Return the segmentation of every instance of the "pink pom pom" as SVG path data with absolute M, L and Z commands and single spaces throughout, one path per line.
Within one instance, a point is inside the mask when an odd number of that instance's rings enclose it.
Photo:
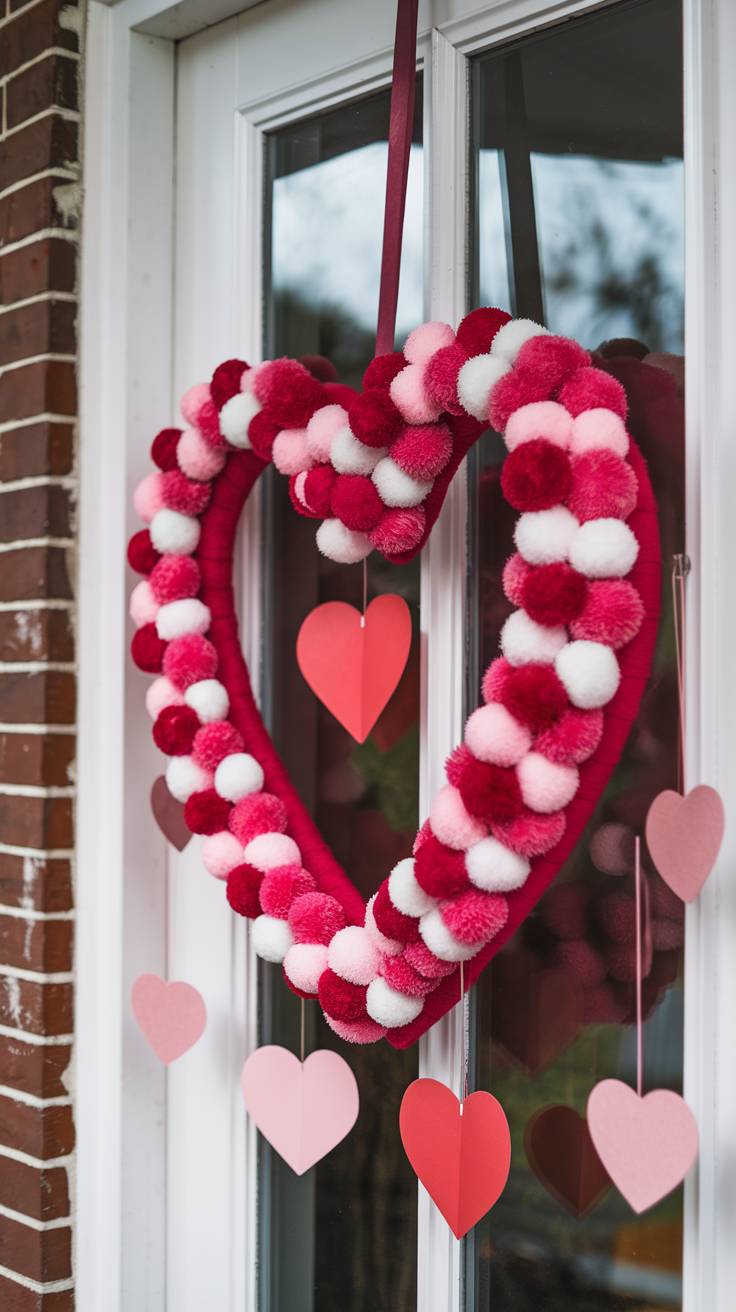
M 637 505 L 638 483 L 635 475 L 629 464 L 619 456 L 608 450 L 594 450 L 574 458 L 571 463 L 571 486 L 567 501 L 568 508 L 580 522 L 598 518 L 614 518 L 627 519 Z
M 492 764 L 508 767 L 515 765 L 530 750 L 532 737 L 528 728 L 518 722 L 512 714 L 500 703 L 489 703 L 473 712 L 466 722 L 464 737 L 468 748 L 478 760 Z
M 148 580 L 141 580 L 134 588 L 130 596 L 129 609 L 129 615 L 138 629 L 145 624 L 154 622 L 158 613 L 159 605 L 152 588 Z
M 545 814 L 558 812 L 568 805 L 577 791 L 579 780 L 578 772 L 575 768 L 561 765 L 550 761 L 540 753 L 533 751 L 523 758 L 518 767 L 518 775 L 525 804 L 533 810 Z
M 527 340 L 519 350 L 515 362 L 517 367 L 534 371 L 545 384 L 550 395 L 556 393 L 567 378 L 579 369 L 590 364 L 590 357 L 588 352 L 572 339 L 551 335 L 540 335 Z
M 285 833 L 267 832 L 258 835 L 248 843 L 246 853 L 247 861 L 258 870 L 264 872 L 288 865 L 300 865 L 301 859 L 299 850 L 293 839 Z
M 161 711 L 170 706 L 184 705 L 184 696 L 167 678 L 162 676 L 154 680 L 147 690 L 145 698 L 145 703 L 148 714 L 153 720 L 157 719 Z
M 384 958 L 381 967 L 381 974 L 389 986 L 406 996 L 413 997 L 425 997 L 436 988 L 435 981 L 422 975 L 412 967 L 403 955 Z
M 260 904 L 264 913 L 279 919 L 287 919 L 289 910 L 296 897 L 315 890 L 315 881 L 309 872 L 299 865 L 290 865 L 271 870 L 264 878 L 260 886 Z
M 492 426 L 499 432 L 504 432 L 513 413 L 520 408 L 533 403 L 547 400 L 550 395 L 550 390 L 544 381 L 534 372 L 516 367 L 501 378 L 491 392 L 489 404 L 489 419 Z
M 164 475 L 158 471 L 154 471 L 145 476 L 137 486 L 133 495 L 133 505 L 136 513 L 146 524 L 150 523 L 154 517 L 164 505 Z
M 447 846 L 457 850 L 464 850 L 481 840 L 487 834 L 487 828 L 482 822 L 469 815 L 464 805 L 458 789 L 450 785 L 446 785 L 437 792 L 431 804 L 430 813 L 431 826 L 436 837 Z
M 319 978 L 327 967 L 327 948 L 322 944 L 299 943 L 292 946 L 288 951 L 284 959 L 283 966 L 287 981 L 295 987 L 300 993 L 313 996 L 317 994 Z
M 571 455 L 581 455 L 588 451 L 598 449 L 606 449 L 623 458 L 627 455 L 629 448 L 629 437 L 622 419 L 620 415 L 610 410 L 600 408 L 583 411 L 574 419 L 571 440 Z
M 520 815 L 506 824 L 493 826 L 493 834 L 501 843 L 522 856 L 530 858 L 544 854 L 552 850 L 562 838 L 566 827 L 566 819 L 563 812 L 549 815 L 540 814 L 525 808 Z
M 570 625 L 571 636 L 576 639 L 585 639 L 604 644 L 617 649 L 631 641 L 639 631 L 644 618 L 644 607 L 640 595 L 634 586 L 625 580 L 594 580 L 589 584 L 586 603 L 580 614 Z
M 280 473 L 290 476 L 309 469 L 312 463 L 312 458 L 308 449 L 305 429 L 288 428 L 280 431 L 274 440 L 272 450 L 272 456 L 273 464 Z
M 367 1044 L 376 1042 L 386 1034 L 386 1029 L 367 1017 L 364 1019 L 352 1022 L 345 1022 L 326 1015 L 325 1019 L 332 1030 L 343 1040 L 355 1044 Z
M 553 401 L 539 401 L 524 406 L 517 410 L 510 416 L 504 436 L 509 451 L 514 451 L 520 444 L 542 438 L 565 450 L 570 444 L 573 428 L 573 421 L 568 411 L 564 407 Z M 543 337 L 531 340 L 544 340 Z
M 198 634 L 187 634 L 168 643 L 163 658 L 163 672 L 177 688 L 186 689 L 192 684 L 201 680 L 213 678 L 217 671 L 218 659 L 214 646 L 205 638 Z
M 288 920 L 296 943 L 320 943 L 328 945 L 333 937 L 346 923 L 344 910 L 338 901 L 330 895 L 320 892 L 301 894 L 290 907 Z
M 205 510 L 210 498 L 210 488 L 206 483 L 189 479 L 178 468 L 167 472 L 163 476 L 163 504 L 168 508 L 190 516 L 198 516 Z
M 459 373 L 469 357 L 465 350 L 457 343 L 437 351 L 426 364 L 423 377 L 423 386 L 428 396 L 441 410 L 457 416 L 463 414 L 463 408 L 458 398 L 457 386 Z
M 488 666 L 482 679 L 482 695 L 486 703 L 500 701 L 503 697 L 507 682 L 514 669 L 504 657 L 497 657 Z
M 564 765 L 578 765 L 591 757 L 599 745 L 603 731 L 603 712 L 599 710 L 579 710 L 575 708 L 568 708 L 554 725 L 538 736 L 535 742 L 535 750 L 541 753 L 551 761 Z
M 436 981 L 453 973 L 457 968 L 456 963 L 443 961 L 436 957 L 422 941 L 409 945 L 402 955 L 412 968 L 425 977 L 430 980 Z
M 559 394 L 560 403 L 568 409 L 571 415 L 576 416 L 587 410 L 604 408 L 611 410 L 622 418 L 626 419 L 627 403 L 625 391 L 621 383 L 611 375 L 593 367 L 586 367 L 578 370 L 566 381 Z
M 455 939 L 464 944 L 472 945 L 490 940 L 502 929 L 508 918 L 508 903 L 504 896 L 473 889 L 441 904 L 440 911 L 444 923 Z
M 265 833 L 284 833 L 287 827 L 287 814 L 283 802 L 273 794 L 263 792 L 248 795 L 237 802 L 230 813 L 229 826 L 244 848 L 255 838 Z
M 194 741 L 193 756 L 197 764 L 208 770 L 214 770 L 226 756 L 243 751 L 243 741 L 239 732 L 226 719 L 206 724 L 198 731 Z
M 530 566 L 523 558 L 520 553 L 516 551 L 507 561 L 503 571 L 502 584 L 505 596 L 514 606 L 523 607 L 524 584 L 531 570 Z
M 188 478 L 205 482 L 213 479 L 221 472 L 227 456 L 223 450 L 217 450 L 207 444 L 196 429 L 190 428 L 183 433 L 179 440 L 177 448 L 177 459 L 180 469 Z
M 404 428 L 391 448 L 391 457 L 397 465 L 413 478 L 422 481 L 434 480 L 447 464 L 452 453 L 452 441 L 449 428 L 442 423 Z
M 404 509 L 398 508 L 386 510 L 379 522 L 369 535 L 370 543 L 385 556 L 388 557 L 410 551 L 419 545 L 425 532 L 426 522 L 425 512 L 422 506 Z
M 413 425 L 420 425 L 433 422 L 439 417 L 440 409 L 425 391 L 423 378 L 425 369 L 421 365 L 409 364 L 393 379 L 390 388 L 390 396 L 405 421 Z
M 368 985 L 378 974 L 381 957 L 367 930 L 361 926 L 348 926 L 335 935 L 329 944 L 328 957 L 330 969 L 336 974 L 354 984 Z
M 209 384 L 201 383 L 193 386 L 186 391 L 181 400 L 180 407 L 183 416 L 188 425 L 195 426 L 198 415 L 203 406 L 211 400 Z
M 438 350 L 454 345 L 455 340 L 455 334 L 452 328 L 448 324 L 436 321 L 431 321 L 420 326 L 412 331 L 406 340 L 403 353 L 407 361 L 415 365 L 425 365 Z
M 329 461 L 332 442 L 339 429 L 347 424 L 347 413 L 343 407 L 334 403 L 320 408 L 313 414 L 306 427 L 306 442 L 307 450 L 312 460 L 325 463 Z
M 152 571 L 149 581 L 154 597 L 160 606 L 176 600 L 194 597 L 199 590 L 201 578 L 198 563 L 193 557 L 167 554 L 162 556 Z
M 242 848 L 235 838 L 228 832 L 224 831 L 202 839 L 201 853 L 204 866 L 210 874 L 219 879 L 227 878 L 228 873 L 243 862 L 243 855 Z

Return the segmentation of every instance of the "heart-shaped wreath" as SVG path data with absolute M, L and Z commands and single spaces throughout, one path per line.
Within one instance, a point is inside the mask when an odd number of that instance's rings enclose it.
M 155 742 L 170 757 L 165 778 L 192 831 L 201 835 L 206 870 L 226 883 L 230 907 L 253 920 L 251 942 L 261 957 L 282 964 L 287 983 L 300 996 L 316 996 L 333 1031 L 354 1043 L 386 1037 L 398 1048 L 412 1043 L 459 1000 L 459 962 L 468 986 L 519 926 L 557 874 L 585 827 L 621 754 L 650 671 L 659 614 L 660 560 L 656 506 L 643 458 L 627 431 L 625 390 L 578 345 L 490 307 L 468 314 L 455 333 L 447 324 L 427 323 L 410 334 L 403 351 L 376 357 L 365 373 L 363 393 L 327 380 L 320 364 L 283 359 L 253 367 L 232 359 L 182 398 L 186 430 L 164 429 L 152 443 L 156 468 L 135 491 L 135 508 L 149 527 L 131 538 L 128 560 L 145 578 L 132 592 L 133 658 L 140 668 L 158 676 L 146 696 Z M 482 678 L 483 703 L 470 717 L 414 846 L 414 856 L 400 861 L 366 905 L 325 843 L 289 779 L 258 712 L 239 642 L 232 581 L 234 533 L 247 495 L 270 460 L 290 481 L 291 500 L 299 513 L 321 519 L 316 543 L 333 560 L 354 563 L 376 548 L 387 560 L 406 561 L 425 543 L 454 473 L 472 443 L 489 425 L 503 434 L 509 452 L 502 469 L 502 494 L 519 515 L 503 588 L 516 609 L 502 627 L 501 653 Z

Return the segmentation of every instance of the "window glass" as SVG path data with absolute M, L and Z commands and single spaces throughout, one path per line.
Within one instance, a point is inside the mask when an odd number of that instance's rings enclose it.
M 670 578 L 672 555 L 684 549 L 682 85 L 681 15 L 677 0 L 635 0 L 579 18 L 478 58 L 472 67 L 473 221 L 473 304 L 499 304 L 581 341 L 628 389 L 631 430 L 644 452 L 660 508 L 663 555 L 662 620 L 653 676 L 622 759 L 577 849 L 521 931 L 487 969 L 473 995 L 474 1087 L 491 1089 L 505 1107 L 513 1134 L 510 1183 L 498 1204 L 466 1241 L 465 1289 L 467 1312 L 648 1312 L 681 1309 L 682 1190 L 638 1218 L 588 1154 L 581 1186 L 575 1160 L 588 1094 L 596 1081 L 613 1075 L 635 1086 L 633 891 L 633 834 L 641 834 L 649 803 L 662 788 L 678 786 L 677 707 Z M 476 631 L 468 673 L 468 705 L 477 705 L 479 674 L 497 653 L 499 630 L 510 609 L 500 583 L 516 516 L 503 503 L 498 478 L 505 448 L 497 434 L 487 433 L 471 459 L 470 602 Z M 649 929 L 644 979 L 645 1086 L 682 1088 L 682 908 L 655 873 L 645 852 L 645 881 Z
M 419 566 L 389 566 L 375 552 L 368 559 L 368 597 L 392 590 L 406 597 L 416 630 L 409 663 L 399 688 L 365 744 L 357 745 L 308 690 L 296 666 L 295 645 L 299 625 L 314 606 L 335 598 L 362 606 L 363 567 L 334 565 L 316 550 L 314 521 L 298 517 L 290 503 L 286 479 L 268 478 L 264 506 L 267 535 L 266 636 L 264 655 L 264 706 L 275 743 L 326 840 L 365 898 L 374 892 L 396 861 L 409 854 L 417 826 L 419 681 L 418 609 Z M 397 1053 L 387 1043 L 347 1048 L 329 1029 L 316 1002 L 305 1003 L 307 1049 L 333 1047 L 347 1057 L 359 1084 L 362 1109 L 355 1129 L 321 1164 L 300 1179 L 261 1143 L 259 1295 L 261 1309 L 276 1312 L 400 1312 L 416 1303 L 416 1180 L 400 1146 L 398 1109 L 405 1086 L 417 1075 L 417 1048 Z M 267 139 L 266 232 L 266 357 L 325 354 L 338 369 L 340 381 L 357 386 L 374 352 L 390 98 L 387 91 L 277 131 Z M 420 83 L 410 167 L 397 338 L 422 321 L 422 168 Z M 261 965 L 261 1039 L 299 1050 L 300 1003 L 284 984 L 279 967 Z

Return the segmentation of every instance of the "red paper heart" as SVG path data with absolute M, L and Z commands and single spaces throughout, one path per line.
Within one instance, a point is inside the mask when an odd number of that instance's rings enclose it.
M 589 1096 L 587 1114 L 590 1133 L 602 1162 L 616 1186 L 637 1213 L 647 1210 L 667 1195 L 681 1183 L 695 1161 L 698 1150 L 698 1131 L 693 1113 L 681 1097 L 672 1091 L 660 1089 L 652 1091 L 642 1098 L 631 1088 L 619 1080 L 607 1079 L 596 1085 Z
M 399 683 L 408 658 L 411 642 L 411 618 L 408 606 L 401 596 L 386 594 L 370 601 L 363 618 L 356 608 L 342 601 L 329 602 L 314 608 L 302 623 L 297 640 L 297 658 L 302 674 L 314 693 L 358 743 L 364 742 Z
M 660 875 L 674 892 L 687 904 L 695 899 L 714 866 L 723 838 L 725 826 L 725 817 L 722 799 L 716 790 L 706 785 L 698 785 L 684 797 L 672 790 L 665 790 L 656 797 L 649 810 L 646 821 L 646 838 L 651 856 Z
M 199 1039 L 205 1028 L 207 1016 L 204 1002 L 198 990 L 187 983 L 179 981 L 168 982 L 153 974 L 144 974 L 137 978 L 133 986 L 131 1000 L 137 1023 L 156 1054 L 164 1064 L 169 1064 L 187 1052 Z
M 591 1138 L 586 1121 L 574 1108 L 560 1104 L 541 1109 L 527 1123 L 524 1140 L 528 1160 L 536 1176 L 552 1196 L 577 1218 L 582 1218 L 592 1210 L 610 1188 L 611 1180 L 602 1164 Z
M 164 776 L 158 776 L 151 789 L 150 800 L 152 812 L 159 828 L 168 841 L 181 852 L 186 848 L 192 836 L 184 818 L 184 806 L 170 793 Z
M 447 1086 L 433 1079 L 417 1079 L 406 1089 L 400 1109 L 400 1129 L 403 1145 L 413 1169 L 458 1239 L 462 1238 L 498 1200 L 507 1182 L 511 1157 L 510 1133 L 506 1116 L 499 1102 L 488 1091 L 475 1092 L 465 1099 L 461 1110 L 458 1098 Z

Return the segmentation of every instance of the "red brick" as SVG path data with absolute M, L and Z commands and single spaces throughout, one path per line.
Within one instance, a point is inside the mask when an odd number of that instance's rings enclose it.
M 71 983 L 43 982 L 20 979 L 14 976 L 0 974 L 0 1024 L 7 1027 L 38 1034 L 60 1035 L 72 1033 L 73 1028 L 73 992 Z
M 38 1167 L 4 1157 L 0 1174 L 0 1205 L 41 1221 L 69 1216 L 69 1193 L 67 1173 L 65 1167 Z
M 0 1069 L 5 1087 L 21 1093 L 31 1094 L 42 1099 L 62 1097 L 69 1093 L 63 1080 L 71 1058 L 71 1046 L 63 1044 L 37 1044 L 25 1042 L 20 1038 L 0 1034 Z
M 74 416 L 77 411 L 77 396 L 75 366 L 70 363 L 40 361 L 0 373 L 0 423 L 48 412 L 63 415 Z
M 73 470 L 74 442 L 74 430 L 71 424 L 60 421 L 40 421 L 15 429 L 10 429 L 0 435 L 0 482 L 12 481 L 21 478 L 48 475 L 67 475 Z
M 13 129 L 51 107 L 67 110 L 78 110 L 78 82 L 79 66 L 77 60 L 64 55 L 50 54 L 11 78 L 6 85 L 6 111 L 8 128 Z
M 75 1135 L 71 1106 L 66 1104 L 40 1108 L 1 1094 L 0 1099 L 0 1143 L 43 1161 L 66 1156 L 72 1152 L 75 1142 Z
M 51 1282 L 65 1279 L 71 1276 L 71 1227 L 39 1231 L 0 1214 L 0 1266 L 16 1271 L 38 1282 Z
M 18 13 L 16 19 L 4 27 L 2 45 L 0 49 L 0 76 L 4 76 L 13 70 L 36 58 L 52 46 L 77 52 L 79 44 L 77 34 L 59 23 L 59 13 L 62 6 L 59 0 L 43 0 L 39 4 Z
M 72 354 L 76 351 L 76 306 L 74 302 L 42 300 L 7 311 L 0 316 L 0 365 L 12 363 L 45 353 Z
M 73 598 L 67 564 L 67 549 L 60 547 L 36 546 L 7 551 L 3 556 L 3 569 L 0 573 L 0 601 L 23 601 L 48 598 L 64 600 Z
M 0 519 L 0 541 L 10 542 L 27 538 L 51 537 L 65 538 L 70 536 L 72 513 L 69 490 L 58 485 L 41 483 L 34 486 L 10 491 L 4 494 Z
M 26 1286 L 22 1286 L 8 1278 L 0 1275 L 0 1307 L 3 1312 L 74 1312 L 74 1295 L 72 1290 L 42 1294 L 35 1293 Z
M 0 831 L 3 835 L 3 840 L 7 845 L 45 849 L 67 849 L 72 846 L 74 830 L 73 819 L 73 800 L 69 797 L 48 797 L 9 795 L 0 794 Z
M 8 906 L 47 912 L 71 911 L 73 904 L 72 877 L 71 864 L 69 859 L 0 853 L 0 904 Z
M 0 914 L 0 961 L 15 968 L 45 973 L 65 972 L 72 969 L 73 925 L 69 920 L 41 920 Z M 2 1069 L 2 1055 L 0 1055 L 0 1069 Z
M 15 131 L 0 142 L 0 191 L 29 177 L 53 167 L 75 168 L 79 160 L 79 123 L 51 114 Z M 8 29 L 3 30 L 3 38 Z
M 5 244 L 14 243 L 43 229 L 66 226 L 66 216 L 58 207 L 55 193 L 57 188 L 69 186 L 69 178 L 51 175 L 40 178 L 11 192 L 0 200 L 0 231 L 3 235 Z M 76 217 L 71 214 L 69 226 L 76 226 Z
M 0 303 L 6 305 L 35 296 L 47 291 L 75 292 L 77 277 L 77 248 L 75 243 L 60 237 L 49 237 L 29 244 L 15 251 L 0 257 Z
M 25 609 L 21 607 L 16 610 L 0 611 L 0 661 L 18 662 L 23 661 L 71 661 L 74 656 L 74 634 L 70 609 Z
M 36 786 L 68 786 L 72 780 L 76 743 L 73 735 L 0 732 L 0 782 Z
M 0 674 L 0 722 L 11 723 L 49 723 L 70 725 L 74 723 L 76 700 L 76 684 L 74 674 L 69 671 L 47 670 L 34 673 L 14 672 Z

